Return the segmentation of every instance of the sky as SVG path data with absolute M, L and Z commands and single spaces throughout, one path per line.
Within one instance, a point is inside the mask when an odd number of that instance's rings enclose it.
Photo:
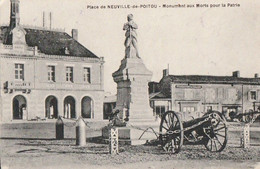
M 116 84 L 113 80 L 112 73 L 118 69 L 125 54 L 123 24 L 127 22 L 127 15 L 131 13 L 134 15 L 134 20 L 138 26 L 138 39 L 139 53 L 147 68 L 153 72 L 152 81 L 159 81 L 162 77 L 162 70 L 169 66 L 170 70 L 170 74 L 179 75 L 206 75 L 231 76 L 233 71 L 239 70 L 242 77 L 253 77 L 255 73 L 260 73 L 260 30 L 260 0 L 220 0 L 216 1 L 208 0 L 188 0 L 184 1 L 170 0 L 126 0 L 50 0 L 20 0 L 20 10 L 21 24 L 25 25 L 42 26 L 42 14 L 44 10 L 47 19 L 47 13 L 52 12 L 52 27 L 65 29 L 67 33 L 71 34 L 71 29 L 78 29 L 79 35 L 79 42 L 100 57 L 104 57 L 105 61 L 105 91 L 114 94 L 116 93 Z M 241 5 L 240 7 L 198 8 L 158 8 L 163 4 L 173 5 L 178 4 L 214 4 L 220 4 L 232 3 Z M 93 5 L 97 6 L 106 5 L 147 5 L 152 4 L 157 5 L 157 8 L 127 9 L 89 9 L 87 5 Z M 9 24 L 10 0 L 0 0 L 0 25 Z M 47 20 L 45 25 L 49 25 L 49 20 Z

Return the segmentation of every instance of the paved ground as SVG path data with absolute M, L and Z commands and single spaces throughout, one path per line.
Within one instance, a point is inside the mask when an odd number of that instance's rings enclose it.
M 229 133 L 229 141 L 225 150 L 220 153 L 209 153 L 204 147 L 199 145 L 195 146 L 184 145 L 180 153 L 175 155 L 166 154 L 159 146 L 147 146 L 143 145 L 137 146 L 120 146 L 120 155 L 110 155 L 108 152 L 108 145 L 90 142 L 84 147 L 75 146 L 75 130 L 74 123 L 67 123 L 65 127 L 65 140 L 55 140 L 55 126 L 53 122 L 36 123 L 31 123 L 21 124 L 17 123 L 13 124 L 1 124 L 1 156 L 2 168 L 16 169 L 29 168 L 45 168 L 49 169 L 58 168 L 66 168 L 70 169 L 85 168 L 144 168 L 152 169 L 157 168 L 210 168 L 214 169 L 229 168 L 256 168 L 260 158 L 260 135 L 258 130 L 251 132 L 251 140 L 253 144 L 249 149 L 245 149 L 239 148 L 239 138 L 240 132 L 232 130 Z M 87 138 L 101 135 L 100 128 L 106 124 L 102 122 L 90 123 L 90 128 L 86 128 Z

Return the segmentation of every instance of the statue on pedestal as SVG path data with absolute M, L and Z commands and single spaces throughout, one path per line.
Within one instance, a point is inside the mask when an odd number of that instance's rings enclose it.
M 110 116 L 109 120 L 110 122 L 108 126 L 102 128 L 102 136 L 107 139 L 109 136 L 111 128 L 118 128 L 118 137 L 123 143 L 125 139 L 127 144 L 141 144 L 145 143 L 145 140 L 151 140 L 155 138 L 153 133 L 143 135 L 144 130 L 143 132 L 142 128 L 147 128 L 147 124 L 151 127 L 156 126 L 154 127 L 159 128 L 158 122 L 154 122 L 153 111 L 150 106 L 149 101 L 148 87 L 148 83 L 151 79 L 152 75 L 152 72 L 148 70 L 140 57 L 138 49 L 136 28 L 138 28 L 137 24 L 133 20 L 133 15 L 129 14 L 127 17 L 128 22 L 124 24 L 123 29 L 125 32 L 125 57 L 121 60 L 121 64 L 118 70 L 112 74 L 114 80 L 117 84 L 117 97 L 116 106 L 113 112 Z M 144 140 L 140 140 L 141 137 L 145 139 Z
M 137 24 L 133 21 L 133 15 L 131 14 L 130 13 L 127 17 L 128 22 L 124 24 L 123 29 L 124 30 L 126 30 L 125 37 L 126 37 L 124 45 L 125 45 L 125 58 L 140 58 L 139 55 L 137 43 L 137 36 L 136 29 L 138 29 L 138 28 Z

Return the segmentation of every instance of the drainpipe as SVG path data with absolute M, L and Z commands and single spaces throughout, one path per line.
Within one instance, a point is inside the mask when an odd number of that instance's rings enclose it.
M 243 91 L 244 93 L 243 85 L 242 83 L 242 113 L 244 113 L 244 96 Z M 245 120 L 243 115 L 243 122 Z

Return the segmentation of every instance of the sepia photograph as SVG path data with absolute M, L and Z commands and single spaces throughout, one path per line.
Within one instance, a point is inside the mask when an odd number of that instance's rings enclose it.
M 90 169 L 184 169 L 188 168 L 201 169 L 242 169 L 249 168 L 260 169 L 260 69 L 258 65 L 260 61 L 260 2 L 256 0 L 216 0 L 212 1 L 202 0 L 188 0 L 184 1 L 170 0 L 124 0 L 0 0 L 0 143 L 1 147 L 0 162 L 0 169 L 81 169 L 85 168 Z

